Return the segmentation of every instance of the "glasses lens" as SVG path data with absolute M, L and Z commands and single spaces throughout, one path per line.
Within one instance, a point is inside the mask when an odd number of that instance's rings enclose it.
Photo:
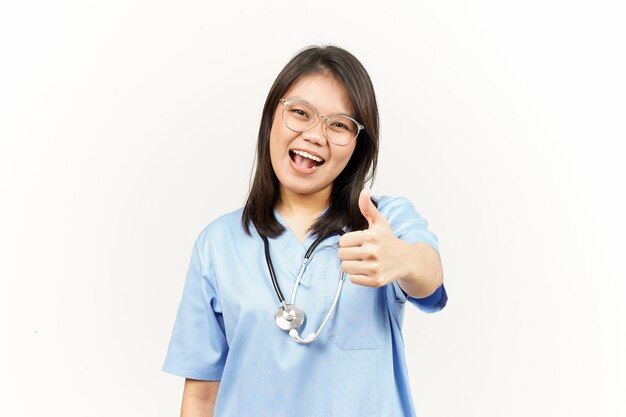
M 283 112 L 283 121 L 289 129 L 298 132 L 302 132 L 311 128 L 314 122 L 315 114 L 314 110 L 309 106 L 300 102 L 287 102 L 284 107 Z
M 347 145 L 355 139 L 359 131 L 358 126 L 356 122 L 346 117 L 337 116 L 329 119 L 326 131 L 329 140 L 338 145 Z

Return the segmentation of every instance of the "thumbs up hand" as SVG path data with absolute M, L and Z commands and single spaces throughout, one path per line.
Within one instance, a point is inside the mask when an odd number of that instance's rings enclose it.
M 399 278 L 411 273 L 411 266 L 407 260 L 412 258 L 410 245 L 397 238 L 385 218 L 378 210 L 371 200 L 369 190 L 363 189 L 359 197 L 359 207 L 369 226 L 366 230 L 350 232 L 343 235 L 339 242 L 339 256 L 343 271 L 350 275 L 350 281 L 356 284 L 371 287 L 381 287 Z

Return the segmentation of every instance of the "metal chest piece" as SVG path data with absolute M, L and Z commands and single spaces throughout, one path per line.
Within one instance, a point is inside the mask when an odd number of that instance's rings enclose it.
M 281 305 L 277 311 L 275 315 L 275 320 L 278 327 L 284 330 L 288 331 L 300 327 L 304 321 L 305 317 L 304 312 L 298 307 L 294 304 L 286 304 L 286 308 Z

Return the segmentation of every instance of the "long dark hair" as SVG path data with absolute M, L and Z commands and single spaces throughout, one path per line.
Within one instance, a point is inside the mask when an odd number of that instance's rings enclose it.
M 269 237 L 278 237 L 286 230 L 274 216 L 274 208 L 279 199 L 279 182 L 271 163 L 269 147 L 270 132 L 279 99 L 301 77 L 314 73 L 330 74 L 344 86 L 355 112 L 355 117 L 366 127 L 359 134 L 355 148 L 350 160 L 344 169 L 333 182 L 328 209 L 316 221 L 310 230 L 314 235 L 320 235 L 335 229 L 347 226 L 349 230 L 364 230 L 368 225 L 358 206 L 358 197 L 366 182 L 375 178 L 378 154 L 379 126 L 378 110 L 373 85 L 367 72 L 361 63 L 349 52 L 336 46 L 316 46 L 305 49 L 292 58 L 278 75 L 269 92 L 263 109 L 257 144 L 256 161 L 256 170 L 242 215 L 242 224 L 246 234 L 251 235 L 250 222 L 254 224 L 258 232 Z

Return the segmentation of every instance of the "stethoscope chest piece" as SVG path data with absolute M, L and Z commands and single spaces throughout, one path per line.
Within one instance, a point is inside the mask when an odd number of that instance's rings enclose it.
M 304 321 L 305 316 L 303 311 L 298 307 L 294 304 L 286 304 L 286 309 L 282 306 L 278 309 L 275 315 L 275 320 L 278 327 L 282 329 L 287 331 L 298 328 Z

